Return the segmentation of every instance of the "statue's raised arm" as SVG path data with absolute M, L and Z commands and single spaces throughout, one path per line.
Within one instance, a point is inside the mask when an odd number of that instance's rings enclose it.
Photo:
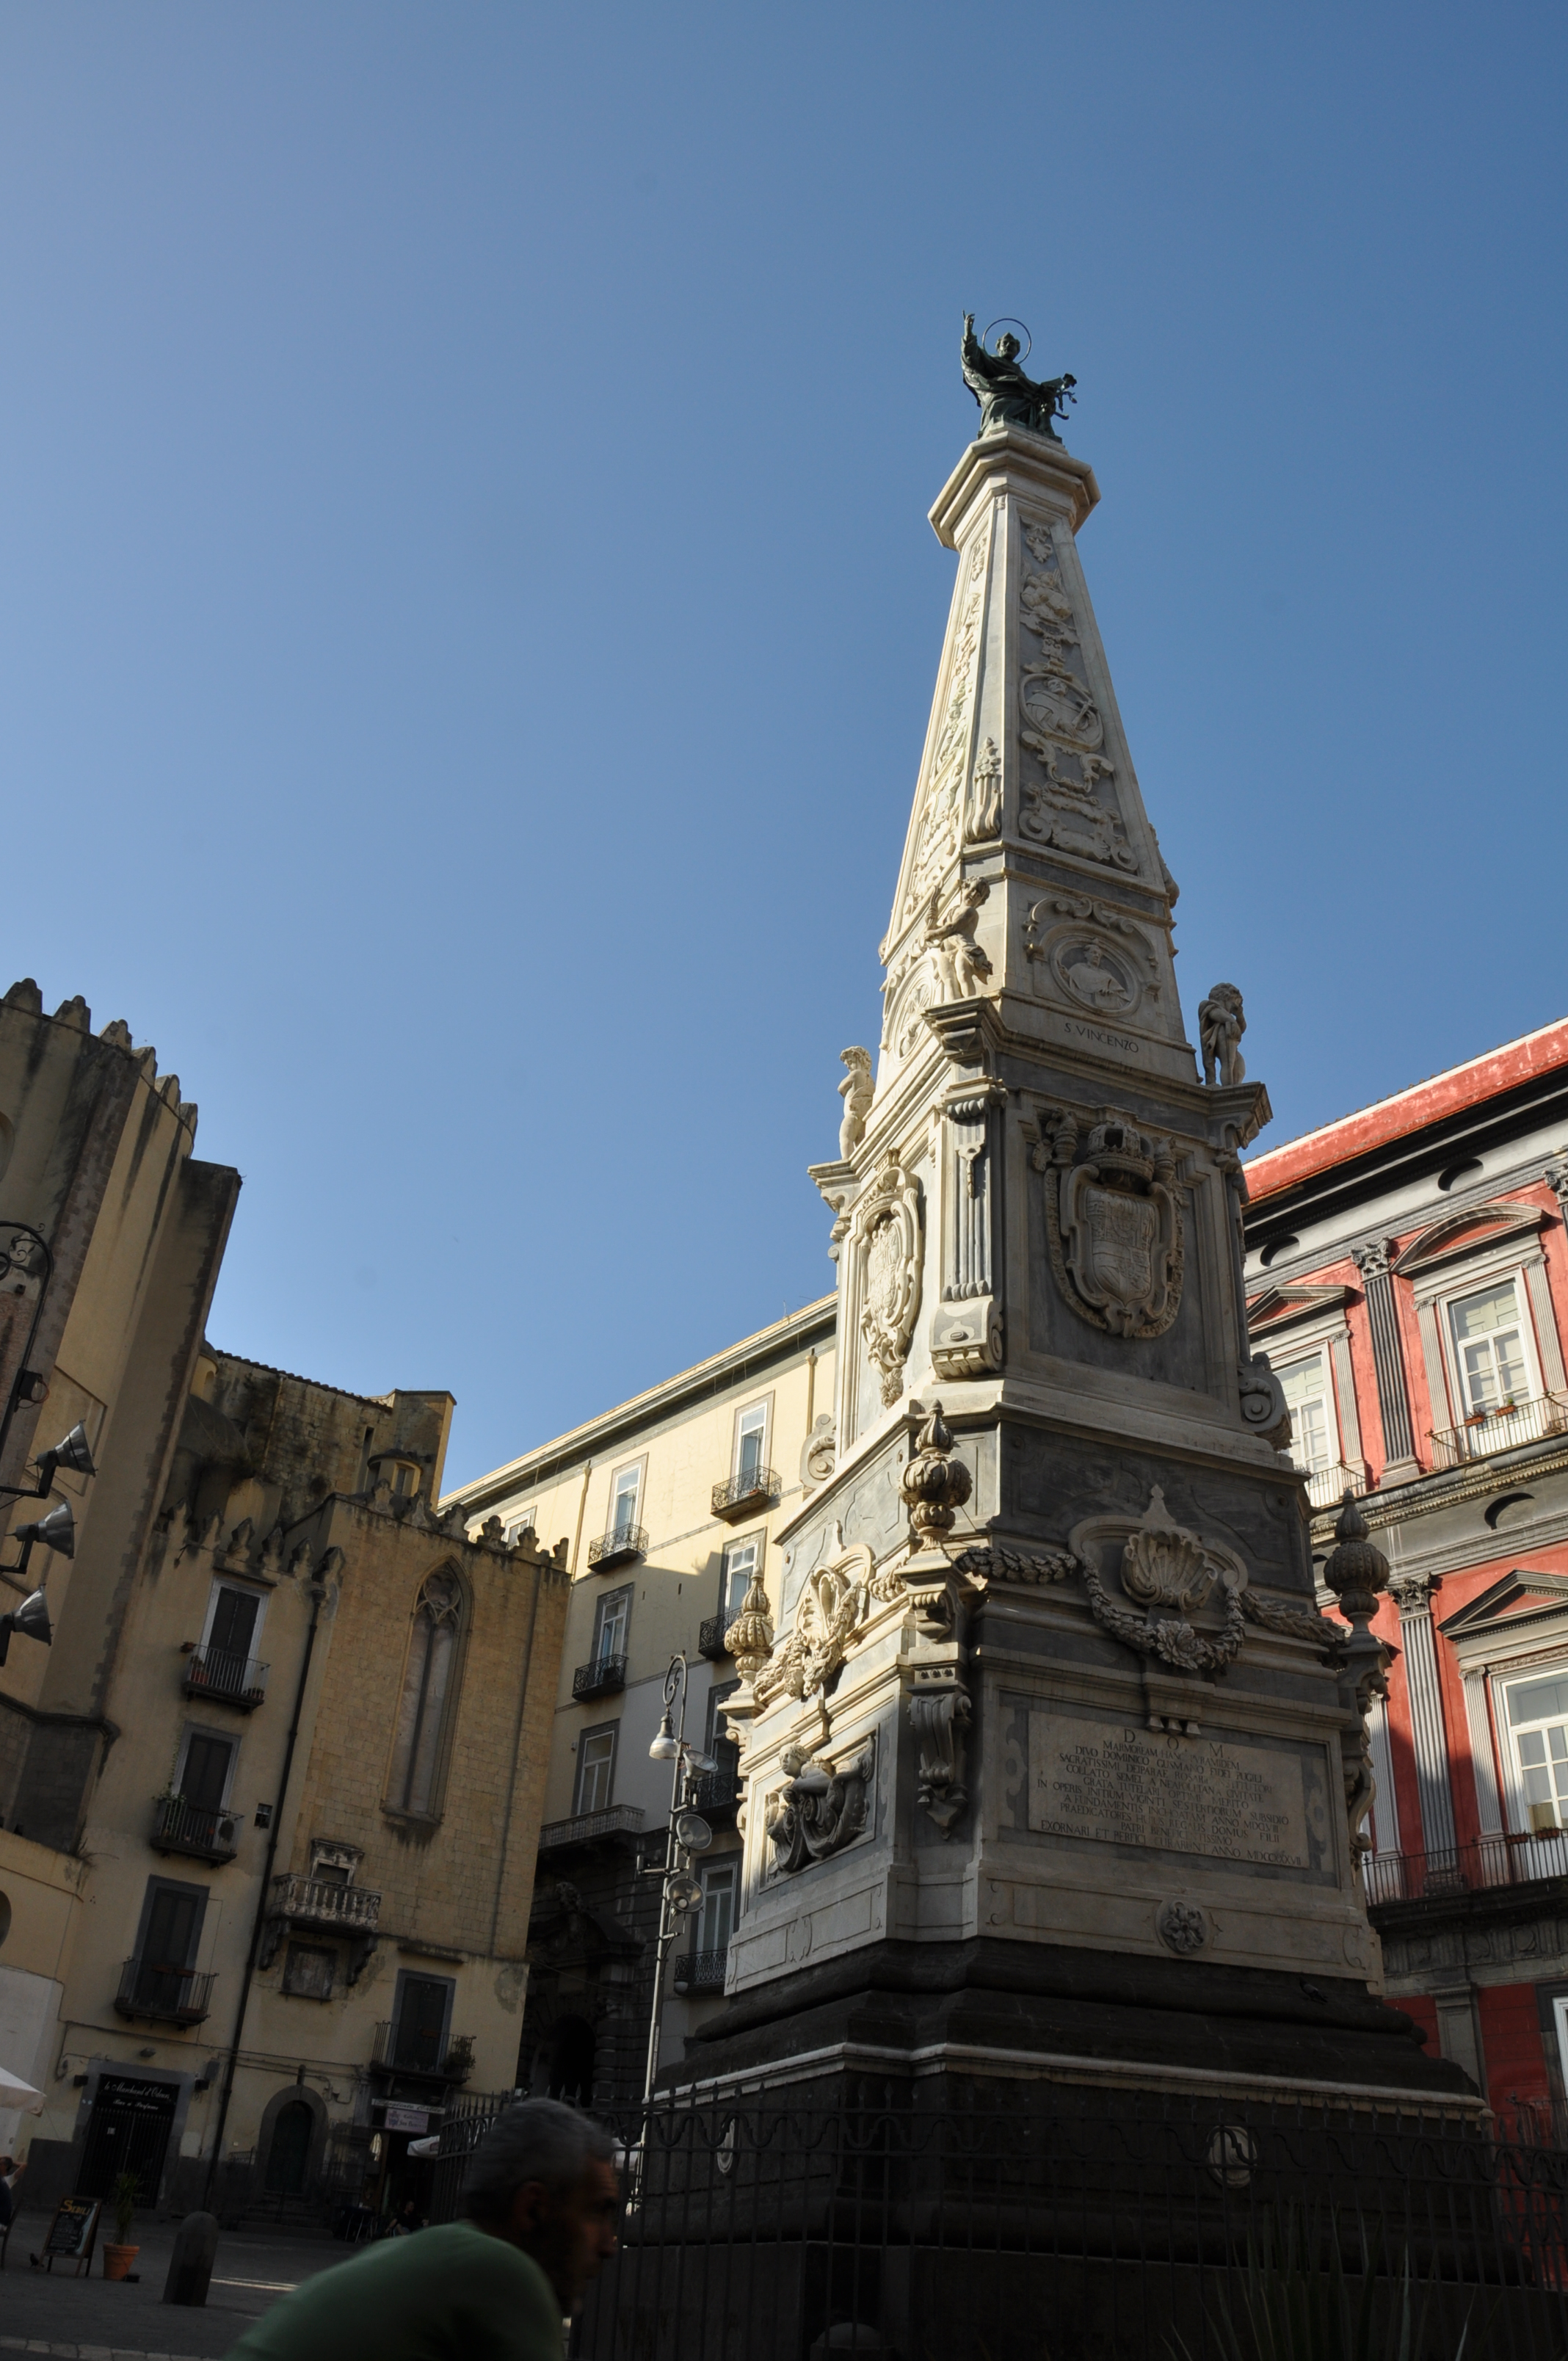
M 1040 382 L 1029 379 L 1018 363 L 1019 341 L 1009 330 L 999 338 L 993 354 L 974 335 L 974 314 L 965 314 L 959 361 L 964 380 L 981 409 L 981 434 L 997 425 L 1014 424 L 1052 440 L 1059 441 L 1052 423 L 1071 398 L 1076 380 L 1070 374 Z

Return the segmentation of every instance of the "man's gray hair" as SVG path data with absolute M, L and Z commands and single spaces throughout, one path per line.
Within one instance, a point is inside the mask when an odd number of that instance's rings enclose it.
M 618 2153 L 615 2141 L 602 2126 L 573 2107 L 541 2097 L 509 2107 L 494 2122 L 474 2150 L 463 2180 L 460 2206 L 466 2216 L 481 2223 L 499 2220 L 509 2213 L 517 2191 L 529 2182 L 540 2182 L 553 2191 L 577 2188 L 594 2162 L 614 2163 Z

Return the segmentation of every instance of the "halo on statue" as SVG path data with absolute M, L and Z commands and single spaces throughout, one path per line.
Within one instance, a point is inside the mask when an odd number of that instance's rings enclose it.
M 1024 342 L 1022 353 L 1017 357 L 1020 363 L 1027 359 L 1032 350 L 1032 334 L 1021 320 L 1004 316 L 992 322 L 983 333 L 981 342 L 983 349 L 993 357 L 997 357 L 997 346 L 991 342 L 993 331 L 1010 329 L 1021 331 Z

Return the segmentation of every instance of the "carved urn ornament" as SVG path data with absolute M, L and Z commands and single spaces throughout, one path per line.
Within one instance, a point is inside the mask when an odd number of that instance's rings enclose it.
M 741 1681 L 751 1682 L 768 1661 L 773 1643 L 773 1629 L 768 1612 L 768 1604 L 759 1563 L 735 1619 L 724 1632 L 725 1646 L 735 1662 Z
M 1055 1110 L 1041 1127 L 1049 1137 L 1034 1152 L 1034 1163 L 1044 1173 L 1048 1235 L 1053 1272 L 1063 1297 L 1081 1319 L 1104 1331 L 1127 1338 L 1156 1338 L 1170 1328 L 1180 1304 L 1184 1265 L 1184 1243 L 1170 1142 L 1145 1135 L 1113 1110 L 1106 1110 L 1080 1149 L 1080 1126 L 1075 1115 Z
M 968 1501 L 971 1489 L 971 1475 L 962 1461 L 953 1456 L 954 1436 L 943 1419 L 940 1402 L 935 1402 L 916 1438 L 916 1447 L 901 1477 L 901 1490 L 908 1507 L 912 1539 L 916 1549 L 929 1547 L 944 1539 L 955 1522 L 956 1511 Z
M 1378 1610 L 1378 1593 L 1388 1586 L 1389 1569 L 1387 1559 L 1370 1539 L 1369 1529 L 1354 1496 L 1347 1491 L 1335 1528 L 1336 1546 L 1324 1565 L 1324 1582 L 1336 1595 L 1343 1611 L 1351 1623 L 1371 1620 Z

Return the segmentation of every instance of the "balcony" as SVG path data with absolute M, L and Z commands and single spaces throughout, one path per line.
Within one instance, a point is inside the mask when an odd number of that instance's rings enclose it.
M 237 1850 L 239 1815 L 229 1811 L 196 1808 L 177 1796 L 156 1799 L 154 1826 L 148 1842 L 159 1852 L 187 1855 L 218 1864 L 234 1859 Z
M 587 1558 L 589 1570 L 606 1571 L 645 1555 L 648 1544 L 647 1530 L 635 1524 L 620 1524 L 590 1543 Z
M 264 1701 L 269 1666 L 266 1663 L 221 1650 L 198 1648 L 188 1653 L 181 1683 L 186 1695 L 206 1702 L 226 1704 L 249 1713 Z
M 732 1770 L 718 1769 L 710 1773 L 699 1774 L 693 1784 L 692 1799 L 695 1808 L 710 1820 L 721 1820 L 734 1812 L 739 1795 L 739 1775 Z
M 780 1488 L 780 1479 L 772 1468 L 748 1466 L 727 1481 L 714 1486 L 711 1501 L 712 1514 L 727 1522 L 735 1522 L 762 1510 Z
M 397 2019 L 377 2024 L 371 2064 L 392 2073 L 411 2074 L 456 2085 L 466 2081 L 473 2069 L 474 2036 L 450 2036 L 444 2049 L 439 2041 L 426 2031 L 404 2027 Z
M 675 1993 L 681 1996 L 723 1993 L 728 1953 L 726 1948 L 714 1950 L 697 1951 L 678 1957 L 674 1964 L 674 1982 Z
M 573 1697 L 576 1701 L 585 1701 L 617 1693 L 624 1688 L 629 1660 L 624 1654 L 602 1656 L 576 1669 L 573 1681 Z
M 1487 1837 L 1465 1845 L 1428 1852 L 1369 1855 L 1364 1865 L 1365 1888 L 1370 1911 L 1397 1905 L 1451 1901 L 1457 1896 L 1498 1890 L 1568 1876 L 1568 1832 L 1554 1828 L 1531 1835 Z
M 1346 1490 L 1358 1497 L 1365 1494 L 1367 1488 L 1365 1469 L 1352 1467 L 1343 1463 L 1333 1463 L 1317 1469 L 1305 1472 L 1308 1499 L 1313 1510 L 1320 1512 L 1338 1507 Z
M 125 1961 L 114 2005 L 117 2014 L 127 2019 L 146 2019 L 188 2026 L 197 2025 L 207 2016 L 214 1975 L 134 1959 Z
M 1430 1433 L 1434 1471 L 1453 1468 L 1552 1435 L 1568 1433 L 1568 1397 L 1547 1395 L 1537 1399 L 1476 1411 L 1458 1427 Z
M 703 1620 L 699 1627 L 698 1643 L 699 1653 L 711 1661 L 721 1661 L 728 1658 L 729 1653 L 725 1639 L 725 1631 L 734 1617 L 720 1614 Z
M 297 1925 L 336 1934 L 372 1935 L 378 1931 L 381 1893 L 334 1881 L 285 1874 L 272 1880 L 270 1909 L 273 1916 Z
M 542 1852 L 594 1844 L 609 1839 L 640 1837 L 645 1817 L 641 1807 L 620 1806 L 584 1814 L 544 1825 L 540 1831 L 539 1849 Z

